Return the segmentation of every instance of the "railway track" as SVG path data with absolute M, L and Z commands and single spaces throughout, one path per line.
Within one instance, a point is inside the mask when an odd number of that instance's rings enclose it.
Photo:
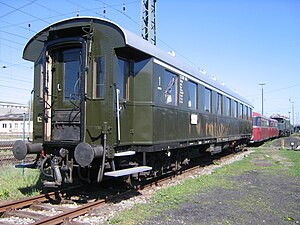
M 21 164 L 20 160 L 17 160 L 16 158 L 8 156 L 4 157 L 0 156 L 0 165 L 2 165 L 13 164 L 11 165 Z M 27 158 L 26 156 L 26 160 L 25 158 L 23 163 L 32 162 L 35 158 L 31 156 L 28 156 Z
M 63 199 L 62 193 L 58 192 L 54 192 L 8 203 L 0 205 L 0 216 L 2 213 L 2 217 L 0 220 L 0 224 L 48 224 L 83 224 L 78 222 L 74 222 L 73 219 L 86 214 L 94 213 L 96 208 L 104 205 L 109 202 L 115 202 L 118 198 L 117 202 L 121 202 L 121 201 L 137 195 L 137 190 L 125 190 L 117 194 L 111 195 L 111 197 L 96 198 L 87 202 L 87 203 L 79 205 L 73 204 L 50 204 L 50 202 L 56 202 L 57 199 Z M 162 184 L 170 181 L 177 176 L 178 172 L 172 172 L 162 177 L 146 182 L 138 186 L 139 189 L 146 189 L 155 186 L 161 186 Z M 196 170 L 208 164 L 208 162 L 218 164 L 218 162 L 232 156 L 230 155 L 223 155 L 221 158 L 214 156 L 210 159 L 203 161 L 200 166 L 198 165 L 193 166 L 179 173 L 182 177 L 186 177 L 188 174 L 192 174 Z
M 31 224 L 34 225 L 38 225 L 42 224 L 46 225 L 47 224 L 51 225 L 56 224 L 60 224 L 64 222 L 66 220 L 70 220 L 76 217 L 83 215 L 95 207 L 98 207 L 106 203 L 107 200 L 105 199 L 100 199 L 90 203 L 84 204 L 84 205 L 77 208 L 71 209 L 69 209 L 60 213 L 56 215 L 44 218 L 33 223 Z
M 18 200 L 10 202 L 3 204 L 0 205 L 0 214 L 2 214 L 7 211 L 10 210 L 15 210 L 21 208 L 25 208 L 23 207 L 29 206 L 35 202 L 40 201 L 38 202 L 42 202 L 49 201 L 49 198 L 57 196 L 58 195 L 54 192 L 51 192 L 46 195 L 42 194 L 44 195 L 35 196 L 20 200 Z
M 75 218 L 85 214 L 92 210 L 101 206 L 108 202 L 112 202 L 125 196 L 135 195 L 135 190 L 128 190 L 108 198 L 96 199 L 93 201 L 80 205 L 69 204 L 55 205 L 49 204 L 49 198 L 53 197 L 57 197 L 57 193 L 53 192 L 46 195 L 42 195 L 11 202 L 6 204 L 0 205 L 0 214 L 2 214 L 2 217 L 0 221 L 0 225 L 17 224 L 45 225 L 62 224 L 67 224 L 71 222 Z M 72 222 L 73 225 L 76 222 Z

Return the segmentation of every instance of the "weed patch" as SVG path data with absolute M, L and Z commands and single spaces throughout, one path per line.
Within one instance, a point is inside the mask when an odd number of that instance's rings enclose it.
M 0 201 L 13 200 L 35 195 L 39 194 L 39 190 L 41 186 L 39 175 L 39 171 L 35 170 L 25 169 L 23 177 L 21 169 L 17 169 L 12 165 L 6 165 L 0 167 Z
M 299 177 L 300 175 L 300 151 L 286 150 L 281 150 L 279 154 L 280 156 L 285 158 L 287 163 L 286 162 L 285 166 L 287 170 L 287 174 L 291 176 L 294 176 Z

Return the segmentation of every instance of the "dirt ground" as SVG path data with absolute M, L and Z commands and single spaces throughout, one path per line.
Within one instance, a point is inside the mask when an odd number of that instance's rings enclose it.
M 290 166 L 290 162 L 283 158 L 279 154 L 281 144 L 281 138 L 272 142 L 270 146 L 264 148 L 261 154 L 254 154 L 250 156 L 253 167 L 245 173 L 239 175 L 226 177 L 234 185 L 230 188 L 225 188 L 218 186 L 208 191 L 197 193 L 188 201 L 181 204 L 178 209 L 166 211 L 159 216 L 147 220 L 144 224 L 148 225 L 161 224 L 221 224 L 269 224 L 300 224 L 300 176 L 288 176 L 285 169 Z M 288 149 L 291 141 L 295 142 L 296 146 L 300 143 L 300 138 L 285 138 L 285 145 Z M 272 172 L 272 168 L 276 168 L 276 172 Z M 277 166 L 278 164 L 282 165 L 279 170 Z M 300 150 L 298 152 L 300 158 Z

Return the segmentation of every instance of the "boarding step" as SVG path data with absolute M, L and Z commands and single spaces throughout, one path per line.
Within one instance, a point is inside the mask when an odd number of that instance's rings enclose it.
M 135 155 L 136 152 L 134 151 L 122 151 L 124 152 L 119 152 L 114 154 L 115 157 L 128 156 Z
M 152 167 L 146 166 L 140 166 L 138 167 L 129 168 L 125 169 L 119 170 L 109 172 L 105 172 L 104 174 L 105 176 L 118 177 L 127 175 L 134 174 L 147 171 L 152 170 Z
M 43 185 L 45 188 L 58 188 L 58 186 L 55 182 L 45 181 L 44 180 Z
M 17 164 L 16 163 L 15 168 L 36 168 L 36 163 L 24 163 L 26 164 L 22 163 L 24 164 Z

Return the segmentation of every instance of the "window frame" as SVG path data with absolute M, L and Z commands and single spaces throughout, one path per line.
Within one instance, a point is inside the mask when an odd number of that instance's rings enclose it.
M 198 84 L 195 82 L 191 80 L 188 80 L 187 84 L 188 88 L 187 87 L 188 91 L 188 98 L 187 107 L 190 109 L 197 110 L 198 108 Z M 191 95 L 195 96 L 194 97 L 192 101 Z M 190 89 L 192 88 L 193 90 Z M 192 91 L 193 93 L 190 92 Z M 190 104 L 191 101 L 191 106 Z
M 117 80 L 116 87 L 119 91 L 120 89 L 120 95 L 119 97 L 120 101 L 125 101 L 129 100 L 129 80 L 131 68 L 130 63 L 131 63 L 130 60 L 118 57 L 117 64 L 117 69 L 118 67 L 117 74 Z M 122 71 L 120 69 L 120 62 L 121 62 L 125 63 L 123 65 L 124 67 Z M 127 64 L 127 68 L 126 66 Z
M 206 87 L 205 86 L 204 95 L 204 111 L 210 113 L 212 113 L 212 90 Z
M 178 98 L 179 100 L 178 93 L 178 88 L 179 76 L 175 73 L 169 70 L 165 69 L 163 80 L 164 99 L 164 103 L 167 105 L 174 106 L 178 106 Z M 173 92 L 173 86 L 175 90 Z M 170 102 L 170 97 L 171 97 L 171 101 Z M 173 80 L 174 77 L 174 82 Z M 174 96 L 174 99 L 172 99 L 173 98 Z
M 231 114 L 233 118 L 237 118 L 237 108 L 236 110 L 237 104 L 236 105 L 237 101 L 235 100 L 233 100 L 232 105 L 232 113 Z
M 238 117 L 239 119 L 243 119 L 244 117 L 244 105 L 241 103 L 238 104 L 239 110 Z
M 221 93 L 217 93 L 216 109 L 216 114 L 221 115 L 223 115 L 223 95 Z
M 105 69 L 106 63 L 106 61 L 105 56 L 101 56 L 97 57 L 94 57 L 93 60 L 93 89 L 92 93 L 93 99 L 104 99 L 105 97 L 105 81 L 106 77 L 105 74 L 106 68 Z M 98 87 L 99 89 L 99 90 L 97 89 Z M 99 95 L 97 94 L 100 93 Z
M 62 65 L 63 75 L 62 80 L 63 78 L 63 100 L 64 102 L 72 100 L 72 94 L 74 95 L 78 95 L 79 100 L 81 96 L 80 93 L 80 83 L 81 65 L 81 60 L 80 58 L 82 54 L 82 48 L 78 46 L 75 46 L 71 48 L 61 48 L 55 49 L 57 56 L 54 63 L 61 63 Z M 78 65 L 78 75 L 79 76 L 75 77 L 71 75 L 67 72 L 71 70 L 69 69 L 75 68 L 74 66 L 70 67 L 65 65 L 72 65 L 69 63 L 77 63 L 73 65 Z M 77 59 L 79 60 L 69 59 L 73 57 L 76 58 L 76 56 L 80 56 Z M 76 92 L 74 92 L 75 88 L 73 87 L 77 87 Z M 76 55 L 75 54 L 78 52 L 80 53 Z M 69 54 L 74 54 L 73 56 Z
M 230 98 L 226 96 L 225 95 L 225 99 L 224 102 L 225 100 L 224 104 L 225 102 L 224 107 L 224 115 L 230 117 L 231 115 L 231 98 Z

